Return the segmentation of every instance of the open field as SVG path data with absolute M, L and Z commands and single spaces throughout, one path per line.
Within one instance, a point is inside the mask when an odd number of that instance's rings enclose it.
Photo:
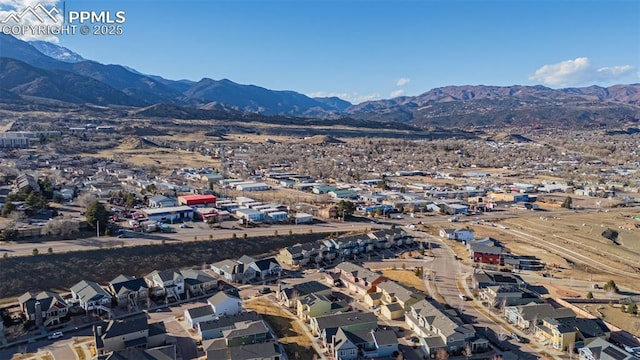
M 403 285 L 407 287 L 412 287 L 428 295 L 428 291 L 424 283 L 420 278 L 416 277 L 414 272 L 412 269 L 404 270 L 400 270 L 386 269 L 382 270 L 382 274 L 386 277 Z
M 265 320 L 271 325 L 279 340 L 283 344 L 289 358 L 292 359 L 313 359 L 316 353 L 313 349 L 311 339 L 308 338 L 298 322 L 278 306 L 273 304 L 271 299 L 264 297 L 254 298 L 243 303 L 243 306 L 248 309 L 253 310 L 262 315 Z
M 514 253 L 537 256 L 548 264 L 557 264 L 562 270 L 553 277 L 584 279 L 590 279 L 594 281 L 606 281 L 613 278 L 617 283 L 625 285 L 634 291 L 640 291 L 637 280 L 640 279 L 640 270 L 638 260 L 640 256 L 640 227 L 640 221 L 631 218 L 637 213 L 631 210 L 617 209 L 611 211 L 595 212 L 582 212 L 574 213 L 569 211 L 558 216 L 547 216 L 541 211 L 539 217 L 526 217 L 506 219 L 499 222 L 507 227 L 502 229 L 485 224 L 471 225 L 478 237 L 491 236 L 502 242 Z M 617 244 L 600 234 L 607 229 L 616 230 L 619 234 Z
M 614 306 L 610 306 L 606 304 L 588 304 L 581 307 L 596 317 L 600 317 L 604 320 L 620 328 L 625 330 L 634 335 L 640 337 L 640 316 L 626 313 L 623 313 L 619 305 Z
M 95 154 L 83 154 L 80 156 L 97 157 L 101 157 L 109 159 L 121 160 L 135 167 L 155 167 L 159 169 L 174 169 L 186 167 L 211 167 L 220 168 L 220 161 L 207 157 L 196 152 L 191 152 L 182 150 L 155 148 L 134 148 L 135 145 L 126 145 L 115 149 L 103 150 Z

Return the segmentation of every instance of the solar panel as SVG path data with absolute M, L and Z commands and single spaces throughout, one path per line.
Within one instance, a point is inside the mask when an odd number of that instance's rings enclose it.
M 615 359 L 617 359 L 621 360 L 626 358 L 628 356 L 627 355 L 613 347 L 614 346 L 610 346 L 603 350 L 603 354 L 604 353 Z

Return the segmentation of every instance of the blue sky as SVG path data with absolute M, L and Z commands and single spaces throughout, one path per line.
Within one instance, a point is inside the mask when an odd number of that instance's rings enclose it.
M 127 11 L 122 36 L 60 36 L 59 43 L 90 59 L 102 62 L 128 65 L 142 72 L 174 79 L 227 78 L 240 83 L 249 83 L 273 89 L 287 89 L 313 95 L 338 95 L 354 102 L 403 95 L 416 95 L 435 87 L 450 85 L 483 85 L 541 84 L 558 87 L 640 82 L 640 1 L 307 1 L 84 1 L 68 0 L 66 8 Z M 30 0 L 0 0 L 0 4 L 4 3 Z

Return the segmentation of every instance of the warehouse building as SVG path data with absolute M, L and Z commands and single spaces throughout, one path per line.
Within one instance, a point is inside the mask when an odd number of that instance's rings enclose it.
M 149 220 L 161 222 L 168 222 L 170 223 L 182 221 L 188 221 L 192 220 L 193 216 L 193 209 L 188 206 L 177 206 L 173 207 L 169 207 L 157 208 L 145 209 L 141 211 L 146 215 Z
M 184 195 L 178 197 L 178 203 L 181 205 L 186 205 L 191 206 L 202 207 L 215 206 L 216 202 L 216 197 L 213 195 Z
M 309 223 L 313 222 L 314 219 L 312 215 L 306 213 L 298 212 L 295 216 L 295 224 Z
M 236 184 L 236 190 L 241 191 L 265 191 L 270 189 L 269 185 L 265 183 L 255 183 L 251 182 L 253 183 L 248 183 Z
M 235 212 L 236 217 L 237 217 L 244 220 L 248 222 L 261 222 L 265 220 L 265 214 L 261 212 L 251 209 L 237 209 Z

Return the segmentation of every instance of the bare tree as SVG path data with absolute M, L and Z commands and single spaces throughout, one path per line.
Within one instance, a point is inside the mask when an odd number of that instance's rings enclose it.
M 78 197 L 76 202 L 81 206 L 86 208 L 87 207 L 88 207 L 97 201 L 97 197 L 93 194 L 86 192 L 84 193 Z
M 59 219 L 54 219 L 47 222 L 43 228 L 43 232 L 48 235 L 61 236 L 65 237 L 79 231 L 79 223 L 75 221 Z

